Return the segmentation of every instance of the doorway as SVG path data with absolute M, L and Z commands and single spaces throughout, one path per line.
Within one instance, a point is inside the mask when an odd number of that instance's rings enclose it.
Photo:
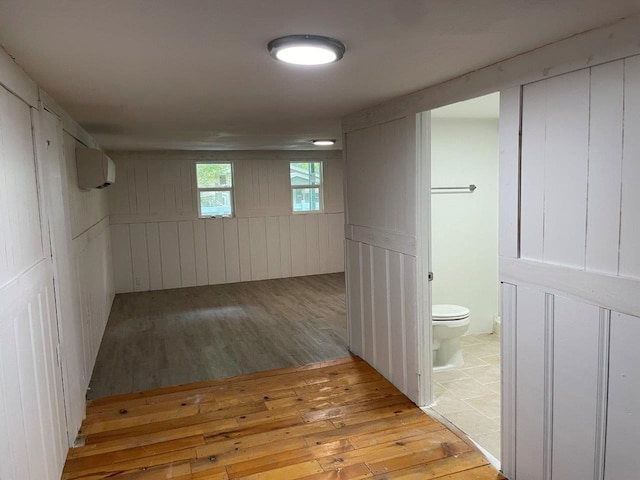
M 432 316 L 430 365 L 433 369 L 431 389 L 432 409 L 461 430 L 498 462 L 500 458 L 501 392 L 500 363 L 501 359 L 500 336 L 500 312 L 498 268 L 498 145 L 499 92 L 432 110 L 430 114 L 429 130 L 431 194 L 430 201 L 430 270 L 434 278 L 429 284 Z

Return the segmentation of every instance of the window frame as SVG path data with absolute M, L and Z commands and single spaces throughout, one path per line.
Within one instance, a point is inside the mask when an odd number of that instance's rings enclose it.
M 307 161 L 301 160 L 291 160 L 289 163 L 289 173 L 288 173 L 290 188 L 290 192 L 291 210 L 293 215 L 303 214 L 324 213 L 324 161 L 320 160 Z M 291 165 L 298 163 L 320 163 L 319 184 L 315 185 L 311 184 L 299 185 L 293 185 L 291 182 Z M 293 198 L 294 190 L 303 189 L 309 189 L 312 188 L 318 188 L 319 192 L 319 210 L 300 210 L 296 211 L 294 208 L 294 203 Z
M 234 190 L 235 186 L 234 165 L 234 161 L 206 161 L 208 160 L 202 161 L 199 160 L 194 162 L 195 189 L 198 218 L 204 219 L 227 218 L 234 218 L 236 214 Z M 230 165 L 231 187 L 206 187 L 200 188 L 198 185 L 198 165 L 207 165 L 210 164 Z M 230 199 L 231 213 L 228 215 L 216 215 L 212 216 L 208 215 L 202 215 L 201 204 L 201 192 L 205 192 L 208 191 L 230 191 Z

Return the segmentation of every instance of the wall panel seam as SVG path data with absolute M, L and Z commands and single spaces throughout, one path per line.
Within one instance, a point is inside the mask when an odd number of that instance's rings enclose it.
M 545 381 L 544 390 L 543 460 L 543 470 L 544 480 L 552 480 L 553 462 L 553 418 L 554 384 L 554 295 L 545 292 L 545 337 L 544 342 L 545 348 L 544 375 Z
M 599 334 L 598 357 L 598 370 L 597 374 L 598 382 L 598 392 L 596 418 L 596 438 L 595 453 L 594 480 L 604 480 L 605 468 L 606 439 L 607 425 L 608 399 L 609 365 L 610 341 L 611 310 L 600 308 Z

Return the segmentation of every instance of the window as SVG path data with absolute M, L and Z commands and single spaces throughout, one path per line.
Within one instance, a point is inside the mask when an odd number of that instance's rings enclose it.
M 207 218 L 216 217 L 230 217 L 234 215 L 233 200 L 233 185 L 232 164 L 229 162 L 197 162 L 196 167 L 197 190 L 199 210 L 199 216 Z
M 292 194 L 292 208 L 294 213 L 307 212 L 318 212 L 322 211 L 323 203 L 322 180 L 322 162 L 290 162 L 290 178 Z

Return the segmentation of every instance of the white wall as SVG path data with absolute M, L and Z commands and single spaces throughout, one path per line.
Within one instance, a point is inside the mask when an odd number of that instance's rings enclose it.
M 493 328 L 493 319 L 499 312 L 498 245 L 498 119 L 477 119 L 441 118 L 436 116 L 431 119 L 431 180 L 433 186 L 462 186 L 474 184 L 478 187 L 473 193 L 447 194 L 434 194 L 431 199 L 431 253 L 434 278 L 432 285 L 432 304 L 453 304 L 465 306 L 471 310 L 471 321 L 468 334 L 489 333 Z
M 516 342 L 508 354 L 515 362 L 515 379 L 515 475 L 520 479 L 634 478 L 640 466 L 634 446 L 638 429 L 640 385 L 634 372 L 637 365 L 636 342 L 640 319 L 640 253 L 640 192 L 640 55 L 525 85 L 522 90 L 521 207 L 520 219 L 521 229 L 520 258 L 503 260 L 501 267 L 509 309 L 504 321 Z M 519 99 L 514 99 L 513 109 L 519 108 Z
M 84 414 L 84 394 L 113 294 L 110 270 L 106 211 L 99 204 L 106 205 L 104 195 L 91 197 L 78 194 L 68 203 L 57 201 L 62 197 L 52 195 L 57 184 L 57 194 L 66 178 L 67 167 L 75 169 L 75 157 L 71 155 L 73 138 L 65 138 L 66 157 L 63 153 L 63 122 L 45 111 L 39 98 L 48 98 L 4 53 L 0 51 L 0 312 L 0 463 L 0 477 L 4 480 L 55 480 L 60 478 L 70 440 L 74 439 Z M 70 131 L 77 132 L 81 130 L 65 116 Z M 53 232 L 68 234 L 68 242 Z
M 503 325 L 502 465 L 509 479 L 598 479 L 635 478 L 640 467 L 635 450 L 640 392 L 637 380 L 637 335 L 640 318 L 640 284 L 638 280 L 639 201 L 638 124 L 638 66 L 640 17 L 636 16 L 534 50 L 343 118 L 345 137 L 385 125 L 437 107 L 500 90 L 500 278 L 503 283 Z M 415 156 L 396 156 L 403 168 L 414 168 Z M 349 283 L 348 298 L 357 300 L 359 283 Z M 411 149 L 416 142 L 409 134 L 399 148 Z M 396 186 L 402 190 L 415 188 L 411 178 Z M 386 164 L 373 162 L 374 175 L 381 175 Z M 359 324 L 352 308 L 349 312 L 349 327 Z M 428 234 L 418 228 L 418 246 Z M 394 195 L 384 193 L 378 202 L 390 201 Z M 356 267 L 348 263 L 347 279 Z M 431 382 L 428 370 L 420 381 Z M 419 338 L 424 346 L 430 339 L 426 336 Z M 383 138 L 381 131 L 369 142 Z M 405 208 L 414 209 L 411 198 Z M 523 136 L 520 149 L 521 113 Z M 425 258 L 418 255 L 418 268 Z M 526 85 L 523 100 L 520 86 Z M 352 188 L 347 176 L 346 191 Z
M 344 271 L 342 168 L 341 151 L 313 152 L 115 152 L 111 154 L 117 166 L 117 182 L 109 191 L 115 282 L 117 292 L 143 291 L 336 272 Z M 234 164 L 235 217 L 227 219 L 198 219 L 196 197 L 195 164 L 197 160 L 231 160 Z M 324 212 L 315 214 L 292 214 L 289 178 L 289 162 L 294 160 L 320 160 L 324 162 Z
M 420 353 L 417 349 L 419 332 L 417 323 L 418 305 L 416 254 L 416 206 L 415 115 L 345 134 L 346 156 L 346 181 L 347 295 L 350 350 L 369 363 L 416 403 L 420 402 L 419 379 Z

